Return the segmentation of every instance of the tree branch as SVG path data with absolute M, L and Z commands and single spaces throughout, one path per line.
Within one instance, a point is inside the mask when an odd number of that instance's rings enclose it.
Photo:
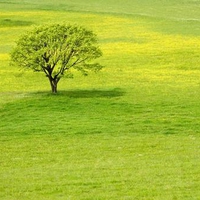
M 60 75 L 63 75 L 65 70 L 69 69 L 65 67 L 69 62 L 69 61 L 71 58 L 71 56 L 72 58 L 75 51 L 72 49 L 71 48 L 70 54 L 69 52 L 68 56 L 64 55 L 64 59 L 62 63 L 62 65 L 60 69 L 56 75 L 54 76 L 57 77 Z M 54 65 L 53 69 L 55 67 Z M 65 58 L 66 56 L 66 60 Z
M 88 59 L 88 57 L 85 58 L 81 60 L 80 59 L 80 58 L 76 59 L 78 60 L 74 62 L 70 67 L 70 68 L 81 63 L 82 63 Z M 79 61 L 79 62 L 78 63 L 78 61 Z

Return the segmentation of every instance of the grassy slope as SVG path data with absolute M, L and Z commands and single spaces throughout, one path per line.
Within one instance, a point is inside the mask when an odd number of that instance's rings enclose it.
M 199 189 L 199 132 L 200 128 L 199 121 L 200 112 L 199 108 L 200 90 L 199 54 L 200 40 L 198 35 L 199 21 L 199 1 L 161 1 L 154 1 L 153 5 L 144 1 L 126 1 L 117 1 L 77 1 L 34 1 L 21 4 L 19 0 L 8 3 L 1 3 L 0 26 L 1 31 L 0 44 L 0 73 L 1 77 L 0 88 L 1 93 L 0 102 L 1 153 L 0 166 L 0 199 L 134 199 L 196 199 L 200 196 Z M 58 88 L 62 91 L 56 96 L 47 93 L 49 86 L 42 75 L 34 74 L 30 72 L 20 72 L 16 69 L 11 69 L 8 64 L 9 60 L 8 54 L 18 36 L 32 24 L 67 22 L 83 24 L 98 34 L 104 54 L 101 62 L 107 66 L 101 73 L 84 78 L 77 74 L 74 80 L 62 79 Z M 86 10 L 91 12 L 79 12 Z M 184 18 L 189 20 L 178 20 Z

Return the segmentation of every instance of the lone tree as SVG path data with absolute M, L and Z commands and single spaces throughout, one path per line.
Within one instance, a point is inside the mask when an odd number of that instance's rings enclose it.
M 57 85 L 61 78 L 65 75 L 72 75 L 71 70 L 73 68 L 83 73 L 83 75 L 87 75 L 88 71 L 92 70 L 96 72 L 100 70 L 103 67 L 97 63 L 92 63 L 92 60 L 101 57 L 102 53 L 97 44 L 97 38 L 95 34 L 91 31 L 89 31 L 84 28 L 79 26 L 65 25 L 54 24 L 52 25 L 40 26 L 29 32 L 21 36 L 11 54 L 11 61 L 18 66 L 25 68 L 29 68 L 36 72 L 43 72 L 48 77 L 51 87 L 52 93 L 57 93 Z

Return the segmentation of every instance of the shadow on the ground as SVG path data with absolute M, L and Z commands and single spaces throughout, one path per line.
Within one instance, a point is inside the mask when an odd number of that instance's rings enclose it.
M 117 88 L 109 90 L 95 90 L 97 89 L 91 90 L 78 90 L 62 91 L 58 92 L 57 96 L 58 95 L 65 96 L 72 98 L 96 98 L 103 97 L 110 98 L 122 96 L 126 93 L 121 89 Z

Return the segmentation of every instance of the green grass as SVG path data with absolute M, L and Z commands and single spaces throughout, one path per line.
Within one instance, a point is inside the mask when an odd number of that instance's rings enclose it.
M 4 200 L 33 199 L 92 199 L 122 199 L 167 200 L 199 200 L 200 170 L 200 147 L 200 76 L 199 65 L 200 61 L 199 12 L 200 1 L 196 0 L 144 1 L 123 1 L 119 0 L 83 1 L 78 0 L 72 1 L 51 0 L 39 1 L 3 0 L 0 4 L 0 116 L 0 199 Z M 77 72 L 74 79 L 63 78 L 58 86 L 59 94 L 51 95 L 48 81 L 43 74 L 20 70 L 9 65 L 9 54 L 20 34 L 36 25 L 47 23 L 74 23 L 82 25 L 94 31 L 99 37 L 99 42 L 104 54 L 100 61 L 106 67 L 100 72 L 84 78 Z
M 162 135 L 146 135 L 141 138 L 141 135 L 123 134 L 118 135 L 102 134 L 76 134 L 70 135 L 58 134 L 46 134 L 23 137 L 25 136 L 15 136 L 8 138 L 2 138 L 1 150 L 4 152 L 2 165 L 4 168 L 4 172 L 1 176 L 4 182 L 1 187 L 1 199 L 198 199 L 199 195 L 199 172 L 198 168 L 199 158 L 198 137 L 183 135 L 185 136 L 173 135 L 168 136 Z M 193 153 L 196 148 L 196 154 Z
M 196 199 L 199 195 L 199 148 L 199 116 L 198 105 L 188 101 L 175 99 L 167 98 L 159 102 L 158 96 L 155 100 L 150 101 L 141 98 L 145 96 L 143 92 L 132 101 L 127 101 L 127 98 L 134 95 L 128 94 L 121 90 L 116 89 L 111 91 L 88 90 L 63 91 L 58 95 L 52 95 L 45 93 L 24 94 L 24 98 L 8 104 L 1 110 L 1 133 L 1 181 L 2 185 L 0 195 L 2 199 L 133 199 Z M 194 99 L 193 95 L 188 100 Z

